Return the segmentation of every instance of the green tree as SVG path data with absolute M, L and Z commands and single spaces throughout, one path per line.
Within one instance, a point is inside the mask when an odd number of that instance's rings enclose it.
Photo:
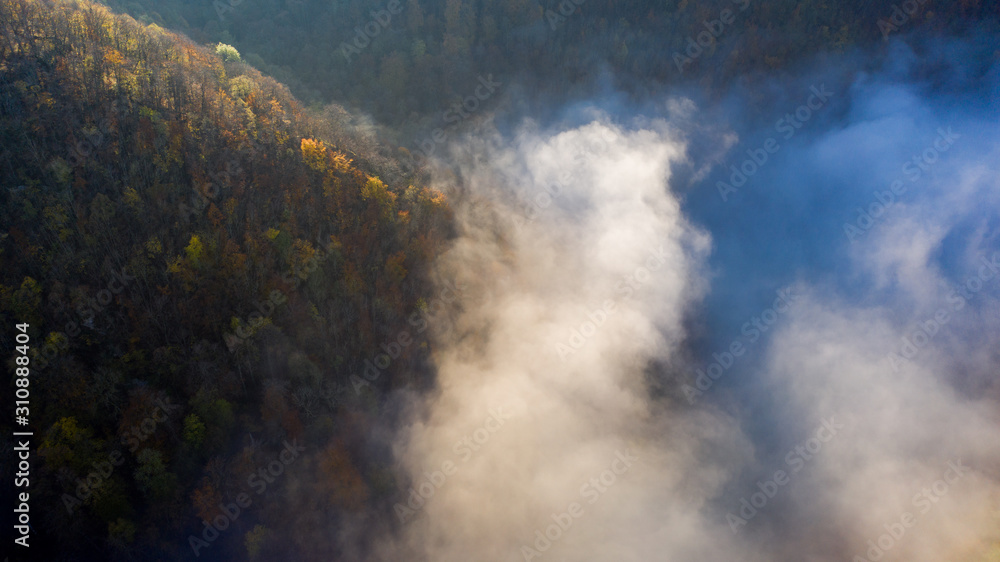
M 140 490 L 149 497 L 156 500 L 162 500 L 171 496 L 177 484 L 176 476 L 168 471 L 164 463 L 162 453 L 156 449 L 145 448 L 136 457 L 139 465 L 134 474 L 136 483 Z
M 221 57 L 226 62 L 241 62 L 241 58 L 239 52 L 233 46 L 222 43 L 218 43 L 215 48 L 215 53 Z
M 183 437 L 186 442 L 196 447 L 201 445 L 205 436 L 205 426 L 197 414 L 193 413 L 185 417 L 183 425 Z

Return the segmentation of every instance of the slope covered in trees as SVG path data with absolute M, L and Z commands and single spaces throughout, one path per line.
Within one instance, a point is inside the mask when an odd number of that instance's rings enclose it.
M 427 303 L 427 265 L 450 232 L 450 211 L 441 194 L 406 183 L 400 169 L 369 143 L 350 144 L 354 133 L 307 114 L 284 87 L 247 66 L 232 47 L 204 48 L 154 25 L 144 25 L 93 3 L 56 0 L 1 0 L 0 5 L 0 325 L 0 345 L 13 349 L 14 323 L 28 323 L 31 345 L 31 428 L 36 434 L 32 497 L 33 553 L 45 559 L 194 559 L 275 559 L 278 533 L 301 545 L 328 530 L 310 519 L 322 514 L 324 523 L 357 515 L 396 491 L 390 475 L 365 440 L 387 389 L 426 382 L 428 345 L 418 335 Z M 372 377 L 359 378 L 384 344 L 408 329 L 413 339 Z M 224 510 L 244 496 L 252 502 L 235 517 Z M 215 539 L 203 521 L 223 522 L 229 517 Z M 13 420 L 4 419 L 4 436 L 11 435 Z
M 224 41 L 246 52 L 249 62 L 286 82 L 304 99 L 349 103 L 398 128 L 444 110 L 472 93 L 480 76 L 493 75 L 504 83 L 519 81 L 528 91 L 559 95 L 578 88 L 585 89 L 610 66 L 618 87 L 647 90 L 663 84 L 694 82 L 711 90 L 751 71 L 781 69 L 822 51 L 842 52 L 853 47 L 865 47 L 918 28 L 951 33 L 970 25 L 995 25 L 1000 19 L 1000 5 L 994 0 L 939 2 L 780 0 L 670 0 L 640 4 L 610 0 L 505 0 L 499 3 L 476 0 L 415 0 L 318 2 L 313 0 L 104 0 L 108 5 L 148 22 L 182 30 L 198 41 Z

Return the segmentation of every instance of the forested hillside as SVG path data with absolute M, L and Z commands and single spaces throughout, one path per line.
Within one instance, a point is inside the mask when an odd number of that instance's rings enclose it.
M 879 43 L 887 38 L 921 28 L 938 32 L 954 32 L 974 25 L 995 24 L 1000 18 L 1000 4 L 994 0 L 896 2 L 795 0 L 669 0 L 652 3 L 619 2 L 614 0 L 505 0 L 499 3 L 476 0 L 388 0 L 384 2 L 292 0 L 105 0 L 108 5 L 146 21 L 182 30 L 196 40 L 229 42 L 247 54 L 247 60 L 285 83 L 305 99 L 349 103 L 396 127 L 419 121 L 472 95 L 479 77 L 491 74 L 503 82 L 516 81 L 535 94 L 564 94 L 568 89 L 586 88 L 606 70 L 620 88 L 647 92 L 658 85 L 691 82 L 718 92 L 732 79 L 760 70 L 770 71 L 789 67 L 819 52 L 838 52 Z
M 863 560 L 1000 560 L 1000 442 L 996 442 L 998 299 L 999 183 L 1000 0 L 651 0 L 0 0 L 0 342 L 10 382 L 7 414 L 0 416 L 2 496 L 30 489 L 30 550 L 14 550 L 10 560 L 194 560 L 428 562 L 528 559 L 593 561 Z M 929 485 L 940 508 L 911 533 L 906 520 Z M 14 484 L 23 450 L 30 450 L 30 484 Z M 834 442 L 835 416 L 853 419 Z M 471 285 L 443 283 L 445 270 Z
M 290 537 L 302 518 L 358 513 L 395 491 L 390 474 L 362 442 L 388 388 L 425 383 L 428 347 L 414 326 L 425 326 L 428 263 L 449 235 L 450 210 L 442 195 L 405 182 L 403 173 L 372 144 L 349 144 L 355 133 L 307 114 L 286 88 L 246 65 L 233 47 L 205 48 L 155 25 L 144 25 L 91 2 L 6 0 L 0 1 L 0 324 L 0 344 L 12 350 L 15 323 L 29 323 L 32 389 L 30 422 L 38 452 L 32 480 L 32 553 L 43 559 L 213 559 L 289 559 L 268 554 L 275 531 Z M 407 328 L 415 338 L 373 376 L 364 363 Z M 202 521 L 215 521 L 243 493 L 253 501 L 212 540 Z M 261 473 L 279 458 L 283 477 Z M 4 450 L 12 448 L 10 426 L 4 428 Z M 256 486 L 284 488 L 279 495 Z

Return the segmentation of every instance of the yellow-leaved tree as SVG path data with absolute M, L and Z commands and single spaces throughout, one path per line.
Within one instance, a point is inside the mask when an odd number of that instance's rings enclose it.
M 304 162 L 312 169 L 325 174 L 327 168 L 327 149 L 324 143 L 320 140 L 303 138 L 301 141 L 300 146 Z

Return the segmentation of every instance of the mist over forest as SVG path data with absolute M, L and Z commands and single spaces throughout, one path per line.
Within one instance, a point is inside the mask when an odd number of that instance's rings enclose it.
M 9 379 L 0 426 L 8 560 L 144 560 L 420 562 L 513 561 L 649 562 L 898 561 L 1000 562 L 1000 4 L 993 0 L 817 1 L 396 0 L 0 0 L 0 345 Z

